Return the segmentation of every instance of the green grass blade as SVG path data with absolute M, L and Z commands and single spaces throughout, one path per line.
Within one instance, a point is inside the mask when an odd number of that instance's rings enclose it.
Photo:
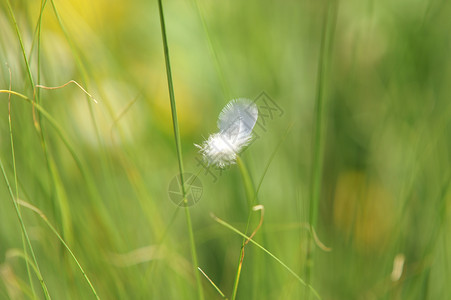
M 100 197 L 97 193 L 97 191 L 94 185 L 94 181 L 84 165 L 76 153 L 75 150 L 69 141 L 67 135 L 63 129 L 53 117 L 43 108 L 39 104 L 35 103 L 34 104 L 35 107 L 50 124 L 53 127 L 68 151 L 71 155 L 80 171 L 82 176 L 86 183 L 87 189 L 91 197 L 94 201 L 94 205 L 97 205 L 97 210 L 102 218 L 102 221 L 110 225 L 112 225 L 106 228 L 114 228 L 113 222 L 108 214 Z M 33 104 L 31 99 L 24 95 L 20 93 L 14 91 L 4 90 L 0 90 L 0 93 L 8 93 L 17 96 L 31 104 Z M 52 171 L 51 167 L 49 171 Z
M 69 205 L 66 197 L 64 197 L 64 189 L 61 184 L 61 180 L 54 166 L 53 158 L 49 154 L 47 148 L 47 143 L 45 139 L 45 131 L 41 121 L 41 112 L 38 110 L 35 121 L 35 126 L 38 132 L 41 142 L 42 149 L 44 153 L 45 160 L 47 164 L 47 168 L 49 172 L 52 184 L 52 188 L 57 196 L 58 206 L 61 216 L 61 222 L 66 238 L 70 239 L 72 233 L 71 224 L 72 224 L 68 207 Z M 29 80 L 33 93 L 33 117 L 35 111 L 36 105 L 40 105 L 39 90 L 37 93 L 29 61 L 26 54 L 22 36 L 19 30 L 16 19 L 9 0 L 7 2 L 10 15 L 14 25 L 18 39 L 19 39 L 21 50 L 26 67 Z M 40 35 L 41 17 L 39 17 L 38 27 L 38 80 L 40 80 Z M 41 15 L 44 5 L 45 3 L 41 5 Z
M 181 182 L 184 183 L 183 174 L 183 162 L 181 146 L 180 134 L 177 113 L 175 97 L 173 85 L 172 74 L 169 53 L 164 17 L 162 2 L 161 0 L 158 0 L 160 20 L 161 30 L 162 34 L 163 46 L 167 78 L 168 88 L 170 100 L 171 109 L 173 125 L 173 129 L 175 138 L 176 148 L 178 161 L 179 171 L 181 179 Z M 182 190 L 183 194 L 185 194 L 185 187 L 182 183 Z
M 209 277 L 199 266 L 198 269 L 210 283 L 215 289 L 223 298 L 227 300 L 226 296 L 225 295 L 219 288 Z
M 8 259 L 14 257 L 19 257 L 23 259 L 26 263 L 27 265 L 31 266 L 31 268 L 37 277 L 39 277 L 38 272 L 38 270 L 32 259 L 29 256 L 27 252 L 23 252 L 18 249 L 11 249 L 6 252 L 6 259 Z M 32 295 L 31 295 L 34 299 L 38 299 L 36 295 L 34 290 L 31 290 Z
M 318 216 L 318 210 L 320 193 L 323 162 L 323 144 L 324 134 L 323 130 L 324 120 L 324 96 L 326 88 L 325 77 L 328 65 L 329 47 L 330 49 L 333 37 L 335 22 L 336 7 L 335 0 L 330 0 L 327 4 L 326 13 L 325 13 L 318 66 L 316 101 L 315 106 L 315 120 L 314 151 L 313 149 L 314 158 L 312 172 L 312 186 L 310 204 L 310 220 L 311 226 L 316 227 Z
M 8 10 L 9 12 L 12 20 L 18 37 L 21 49 L 22 54 L 26 65 L 27 74 L 31 85 L 32 90 L 34 91 L 35 87 L 33 78 L 31 70 L 27 56 L 25 50 L 23 40 L 18 27 L 14 12 L 13 12 L 10 1 L 8 0 L 7 1 Z
M 291 274 L 304 286 L 308 287 L 309 291 L 310 289 L 314 295 L 319 299 L 321 299 L 321 298 L 317 292 L 312 286 L 307 283 L 298 275 L 290 268 L 278 258 L 268 250 L 255 241 L 251 238 L 234 227 L 228 223 L 217 217 L 213 215 L 212 216 L 212 217 L 215 221 L 234 232 L 243 237 L 244 239 L 249 241 L 255 245 L 275 260 L 281 265 Z
M 37 29 L 37 83 L 40 84 L 41 80 L 41 35 L 42 21 L 42 17 L 47 0 L 42 0 L 41 3 L 40 11 L 36 29 Z M 40 99 L 40 90 L 36 90 L 37 99 Z
M 12 126 L 11 111 L 11 94 L 9 94 L 8 97 L 8 119 L 11 149 L 12 158 L 14 177 L 15 195 L 17 200 L 19 198 L 18 185 L 17 171 L 16 166 L 15 152 Z M 26 260 L 26 265 L 28 277 L 32 293 L 35 299 L 36 299 L 36 295 L 33 282 L 31 275 L 29 264 L 28 260 Z M 23 249 L 26 256 L 27 254 L 27 250 L 25 237 L 23 233 L 21 235 L 22 239 Z M 11 85 L 12 76 L 11 75 L 11 71 L 9 70 L 10 79 L 10 83 L 9 90 L 11 91 L 12 86 Z
M 332 45 L 336 19 L 337 7 L 337 0 L 328 0 L 326 6 L 324 16 L 319 58 L 317 78 L 317 85 L 315 109 L 315 125 L 314 146 L 313 155 L 314 157 L 312 169 L 311 190 L 309 209 L 309 223 L 313 230 L 317 226 L 318 218 L 319 204 L 323 164 L 323 144 L 324 134 L 323 130 L 324 122 L 324 102 L 326 87 L 326 74 L 329 61 L 330 49 Z M 306 268 L 306 281 L 310 284 L 313 261 L 314 249 L 313 238 L 309 235 Z M 307 299 L 308 297 L 308 289 L 307 291 Z
M 256 198 L 256 194 L 254 191 L 254 187 L 250 175 L 246 166 L 242 160 L 238 155 L 237 158 L 237 164 L 240 170 L 243 179 L 246 196 L 248 203 L 248 209 L 249 211 L 246 226 L 245 232 L 247 233 L 248 229 L 249 229 L 252 212 L 252 208 L 254 204 L 257 200 Z M 233 300 L 236 299 L 237 292 L 240 279 L 241 272 L 244 258 L 244 253 L 246 242 L 245 237 L 242 242 L 239 259 L 234 282 L 231 299 Z
M 83 276 L 87 282 L 91 290 L 97 299 L 100 299 L 91 281 L 88 277 L 78 260 L 70 248 L 55 228 L 49 221 L 47 217 L 43 214 L 43 212 L 36 207 L 27 202 L 21 200 L 17 200 L 18 204 L 23 207 L 27 208 L 39 215 L 39 216 L 46 224 L 57 237 L 63 245 L 67 250 L 73 259 L 76 263 Z
M 41 273 L 35 254 L 24 223 L 22 217 L 21 213 L 10 184 L 5 171 L 2 161 L 0 157 L 0 167 L 10 195 L 10 197 L 14 205 L 15 210 L 21 227 L 22 232 L 26 239 L 34 264 L 36 267 L 36 272 L 38 279 L 40 283 L 46 299 L 51 299 L 49 292 Z
M 33 52 L 34 49 L 36 44 L 39 44 L 38 40 L 40 39 L 40 31 L 42 22 L 42 18 L 45 6 L 47 2 L 47 0 L 41 0 L 39 15 L 36 24 L 33 34 L 32 43 L 30 47 L 30 52 L 28 56 L 28 60 L 30 63 L 32 62 Z M 39 80 L 36 81 L 39 83 Z M 39 49 L 38 52 L 39 54 Z
M 9 0 L 7 0 L 7 4 L 8 10 L 15 28 L 16 33 L 19 40 L 21 50 L 26 67 L 27 73 L 33 93 L 35 93 L 35 89 L 34 82 L 30 66 L 26 54 L 23 41 L 17 23 L 16 19 Z M 38 271 L 38 277 L 44 292 L 46 298 L 50 299 L 47 287 L 40 273 L 33 249 L 30 242 L 24 225 L 21 216 L 20 211 L 14 199 L 13 193 L 11 195 L 12 199 L 15 205 L 18 216 L 21 223 L 22 230 L 22 234 L 25 238 L 30 248 L 31 253 Z M 16 189 L 16 200 L 18 195 L 17 176 L 15 161 L 14 147 L 12 135 L 11 119 L 9 118 L 10 133 L 13 158 L 14 172 L 15 183 Z M 44 140 L 41 126 L 39 126 L 41 130 L 40 131 L 41 141 L 44 149 L 45 155 L 47 158 L 47 153 Z M 5 173 L 3 169 L 3 163 L 2 166 L 2 170 L 9 189 L 11 189 Z M 34 288 L 31 278 L 30 283 L 34 296 Z M 29 267 L 27 262 L 27 271 L 30 277 Z M 38 113 L 38 124 L 40 123 L 39 120 L 40 117 Z M 25 254 L 27 253 L 26 248 L 24 248 Z
M 165 25 L 163 9 L 162 0 L 158 0 L 158 4 L 163 46 L 165 61 L 167 78 L 170 101 L 172 116 L 173 126 L 178 162 L 182 191 L 185 202 L 185 212 L 189 236 L 193 264 L 197 285 L 199 299 L 204 299 L 204 298 L 201 280 L 199 272 L 197 271 L 198 265 L 197 253 L 196 248 L 193 231 L 190 213 L 187 204 L 185 185 L 183 174 L 184 173 L 183 168 L 182 154 L 180 136 L 178 121 L 177 117 L 176 104 L 173 85 L 171 68 L 169 54 L 169 50 Z
M 250 175 L 247 168 L 242 160 L 238 155 L 237 159 L 237 163 L 243 178 L 244 185 L 249 208 L 249 212 L 246 227 L 246 234 L 249 228 L 252 212 L 252 208 L 257 202 L 257 196 L 270 165 L 282 143 L 288 134 L 289 130 L 291 129 L 292 125 L 290 125 L 284 135 L 281 139 L 273 152 L 270 157 L 266 165 L 256 190 L 254 190 L 254 186 Z M 243 240 L 240 253 L 240 257 L 235 277 L 234 284 L 232 292 L 232 299 L 236 298 L 237 291 L 241 273 L 242 264 L 244 256 L 244 250 L 246 239 Z
M 244 186 L 247 200 L 248 202 L 248 207 L 250 211 L 255 204 L 257 199 L 256 199 L 253 182 L 249 172 L 246 166 L 242 160 L 241 157 L 237 156 L 237 164 L 238 166 L 243 179 Z

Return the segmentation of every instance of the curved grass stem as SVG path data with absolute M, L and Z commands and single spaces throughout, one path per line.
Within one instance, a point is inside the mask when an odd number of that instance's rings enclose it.
M 217 222 L 230 230 L 243 237 L 245 241 L 251 242 L 253 244 L 259 248 L 280 264 L 282 266 L 299 281 L 302 285 L 307 287 L 315 296 L 317 299 L 321 299 L 321 298 L 317 291 L 309 284 L 305 281 L 290 268 L 278 258 L 268 250 L 258 243 L 253 240 L 250 236 L 248 236 L 237 229 L 228 223 L 212 214 L 212 218 Z
M 100 299 L 91 281 L 88 277 L 78 260 L 70 248 L 55 228 L 49 221 L 47 217 L 43 214 L 43 212 L 36 207 L 27 202 L 18 199 L 17 202 L 20 206 L 27 208 L 31 210 L 40 216 L 40 217 L 57 237 L 63 245 L 67 250 L 77 265 L 83 276 L 87 282 L 96 299 Z

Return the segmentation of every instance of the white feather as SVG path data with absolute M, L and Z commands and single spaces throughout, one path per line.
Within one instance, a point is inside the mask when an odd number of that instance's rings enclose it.
M 226 136 L 237 145 L 246 144 L 250 141 L 253 127 L 254 127 L 258 117 L 258 110 L 256 104 L 249 100 L 244 98 L 240 98 L 231 101 L 224 107 L 219 116 L 218 121 L 218 126 L 220 133 Z
M 215 164 L 222 168 L 228 165 L 235 163 L 237 154 L 252 140 L 252 130 L 256 123 L 258 116 L 258 110 L 256 104 L 247 99 L 241 98 L 230 101 L 221 112 L 218 119 L 218 123 L 219 133 L 212 134 L 201 146 L 196 145 L 200 150 L 208 164 Z

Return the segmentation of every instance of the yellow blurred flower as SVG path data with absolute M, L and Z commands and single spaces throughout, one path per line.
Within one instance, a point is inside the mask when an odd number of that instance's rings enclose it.
M 336 227 L 344 233 L 346 237 L 352 240 L 356 248 L 363 251 L 382 251 L 386 246 L 394 225 L 395 217 L 394 204 L 394 200 L 391 194 L 379 183 L 370 178 L 365 173 L 353 171 L 341 174 L 337 181 L 334 198 L 334 223 Z

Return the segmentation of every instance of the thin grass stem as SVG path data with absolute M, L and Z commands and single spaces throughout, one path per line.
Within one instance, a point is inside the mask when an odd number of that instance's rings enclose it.
M 41 3 L 40 11 L 37 26 L 37 77 L 37 83 L 40 84 L 41 80 L 41 35 L 42 21 L 42 17 L 45 6 L 47 2 L 47 0 L 42 0 Z M 38 89 L 36 92 L 37 99 L 40 99 L 40 92 Z
M 10 195 L 12 201 L 21 227 L 22 232 L 24 235 L 28 245 L 34 264 L 36 268 L 36 274 L 40 283 L 46 299 L 51 299 L 47 286 L 42 276 L 37 260 L 36 256 L 27 231 L 18 205 L 13 192 L 5 171 L 3 163 L 0 157 L 0 167 Z
M 240 170 L 241 174 L 243 178 L 246 196 L 248 203 L 248 207 L 249 211 L 246 226 L 245 232 L 247 235 L 248 229 L 249 231 L 250 222 L 252 214 L 252 207 L 257 200 L 255 194 L 253 185 L 252 180 L 246 166 L 240 157 L 238 155 L 237 160 L 237 164 Z M 235 300 L 236 298 L 237 292 L 243 263 L 245 251 L 245 247 L 247 243 L 246 239 L 243 239 L 241 247 L 240 254 L 233 287 L 231 300 Z
M 34 82 L 31 70 L 28 59 L 26 55 L 26 54 L 23 41 L 17 23 L 14 12 L 13 12 L 10 0 L 6 1 L 8 8 L 9 12 L 15 28 L 17 36 L 19 40 L 20 45 L 22 54 L 23 54 L 23 58 L 26 65 L 27 74 L 31 85 L 31 87 L 34 91 Z
M 326 82 L 325 77 L 329 62 L 330 49 L 332 45 L 336 17 L 337 5 L 337 0 L 329 0 L 326 5 L 324 15 L 319 57 L 317 77 L 317 87 L 315 105 L 315 128 L 314 141 L 312 173 L 309 212 L 309 220 L 312 233 L 317 225 L 318 219 L 319 203 L 322 175 L 323 164 L 324 116 L 324 101 L 326 89 Z M 310 233 L 309 238 L 306 262 L 306 281 L 310 285 L 313 262 L 314 246 L 312 235 Z M 309 291 L 307 290 L 307 300 L 309 297 Z
M 81 75 L 82 79 L 81 81 L 86 90 L 82 88 L 77 82 L 77 84 L 85 93 L 89 98 L 94 99 L 87 91 L 89 88 L 88 72 L 80 56 L 77 48 L 68 31 L 64 25 L 63 21 L 55 3 L 54 0 L 50 0 L 51 5 L 59 26 L 68 44 Z M 108 171 L 108 163 L 105 158 L 107 155 L 104 143 L 103 144 L 99 128 L 94 113 L 92 101 L 87 101 L 90 116 L 98 144 L 104 155 L 100 155 L 101 168 L 105 175 Z M 114 224 L 110 217 L 105 209 L 105 205 L 96 188 L 93 184 L 93 181 L 89 180 L 89 191 L 98 206 L 102 207 L 97 211 L 101 212 L 103 219 L 110 225 Z M 84 169 L 84 175 L 89 175 Z
M 26 54 L 23 41 L 17 23 L 11 4 L 9 0 L 7 0 L 7 4 L 8 10 L 12 20 L 19 42 L 24 61 L 26 66 L 27 72 L 33 93 L 34 94 L 35 90 L 33 78 L 30 66 Z M 13 159 L 13 163 L 15 184 L 16 190 L 16 200 L 18 195 L 17 174 L 15 160 L 14 147 L 12 133 L 10 109 L 10 97 L 9 100 L 9 122 L 11 143 Z M 30 248 L 31 253 L 36 265 L 38 272 L 39 269 L 34 253 L 23 223 L 20 212 L 19 208 L 17 208 L 17 212 L 21 223 L 22 229 L 22 241 L 24 237 L 24 235 Z M 51 299 L 42 276 L 39 271 L 38 277 L 44 292 L 45 297 Z M 27 264 L 27 271 L 29 278 L 30 282 L 30 286 L 32 290 L 34 297 L 36 296 L 33 283 L 30 275 L 28 263 Z M 44 140 L 41 129 L 39 131 L 41 138 L 41 142 L 44 148 L 45 155 L 47 156 Z M 33 110 L 33 117 L 35 122 L 35 127 L 38 128 L 36 125 L 38 121 L 36 121 L 34 109 Z M 25 255 L 27 253 L 26 246 L 24 248 Z M 6 174 L 4 174 L 6 182 L 7 180 Z M 14 196 L 10 195 L 13 197 L 13 201 L 15 204 Z M 39 114 L 37 119 L 39 120 Z M 32 101 L 34 104 L 34 99 Z M 10 89 L 11 91 L 11 84 Z M 3 171 L 3 164 L 2 169 Z
M 10 137 L 11 149 L 13 167 L 15 192 L 16 200 L 19 196 L 18 187 L 18 182 L 16 164 L 15 153 L 13 133 L 12 129 L 11 108 L 11 94 L 8 94 L 8 120 Z M 28 260 L 26 260 L 26 268 L 31 290 L 34 297 L 36 299 L 36 295 L 33 282 L 31 275 L 29 264 Z M 27 250 L 26 241 L 23 232 L 21 234 L 23 248 L 25 255 L 28 255 Z M 9 89 L 11 92 L 12 88 L 12 76 L 10 68 L 8 66 L 10 80 Z
M 114 223 L 108 214 L 101 200 L 100 196 L 98 196 L 96 189 L 94 186 L 94 181 L 90 175 L 87 171 L 85 166 L 77 155 L 67 136 L 67 135 L 63 129 L 51 115 L 42 107 L 38 104 L 34 103 L 35 107 L 50 124 L 53 127 L 68 151 L 71 155 L 80 171 L 82 176 L 86 182 L 87 190 L 92 198 L 96 201 L 93 203 L 97 206 L 97 210 L 102 218 L 102 221 L 106 222 L 110 226 L 107 228 L 114 228 Z M 5 90 L 0 90 L 0 93 L 6 93 L 18 96 L 20 98 L 30 103 L 32 103 L 31 99 L 24 95 L 15 91 Z M 52 167 L 53 166 L 49 165 L 50 171 L 52 171 Z
M 72 227 L 71 216 L 68 208 L 69 205 L 62 186 L 60 177 L 54 165 L 55 164 L 52 157 L 48 154 L 47 143 L 45 137 L 45 131 L 41 119 L 41 114 L 39 110 L 35 113 L 36 106 L 40 104 L 39 92 L 37 93 L 29 61 L 25 49 L 22 37 L 13 11 L 9 0 L 7 0 L 8 9 L 18 37 L 22 54 L 26 67 L 29 81 L 33 92 L 32 104 L 32 109 L 34 125 L 39 135 L 40 140 L 45 159 L 50 176 L 50 180 L 57 199 L 61 216 L 61 221 L 66 238 L 72 235 Z M 41 21 L 38 21 L 38 77 L 40 80 L 40 27 Z M 42 10 L 45 3 L 41 7 Z
M 227 297 L 225 295 L 219 288 L 209 277 L 199 266 L 198 269 L 210 283 L 215 289 L 223 298 L 227 300 Z
M 49 87 L 37 84 L 36 87 L 37 87 L 49 90 L 53 90 L 62 88 L 66 86 L 71 83 L 75 84 L 78 87 L 95 103 L 97 104 L 98 102 L 93 96 L 82 87 L 79 83 L 74 80 L 71 80 L 67 82 L 66 83 L 59 86 L 53 87 Z
M 27 202 L 18 199 L 17 202 L 20 206 L 27 208 L 39 215 L 39 216 L 46 224 L 57 237 L 63 245 L 67 250 L 77 265 L 83 276 L 87 282 L 91 290 L 97 299 L 100 299 L 91 281 L 88 277 L 78 260 L 70 248 L 66 243 L 59 233 L 57 231 L 54 226 L 50 223 L 48 219 L 41 210 Z
M 269 256 L 275 260 L 281 265 L 291 274 L 304 286 L 306 286 L 318 299 L 322 299 L 321 298 L 316 290 L 309 284 L 305 281 L 290 268 L 278 258 L 268 250 L 255 241 L 250 237 L 240 231 L 228 223 L 212 214 L 212 218 L 217 222 L 227 228 L 241 236 L 247 241 L 251 242 L 253 244 L 269 255 Z
M 288 128 L 273 152 L 271 155 L 269 160 L 261 177 L 258 185 L 256 190 L 254 192 L 254 189 L 252 181 L 248 171 L 245 165 L 239 156 L 237 158 L 237 163 L 241 172 L 243 179 L 247 198 L 249 207 L 249 212 L 246 227 L 246 234 L 249 228 L 252 212 L 252 208 L 257 201 L 257 196 L 270 165 L 282 143 L 288 134 L 293 124 L 291 124 Z M 236 273 L 232 293 L 232 299 L 236 298 L 237 291 L 241 273 L 244 256 L 244 247 L 248 242 L 245 238 L 243 241 L 240 253 L 240 257 Z M 259 223 L 258 229 L 261 225 Z
M 174 92 L 168 44 L 165 23 L 163 9 L 162 0 L 158 0 L 158 4 L 163 46 L 165 61 L 168 86 L 170 101 L 172 116 L 173 126 L 178 162 L 182 192 L 185 203 L 185 213 L 189 236 L 192 259 L 197 286 L 199 299 L 204 299 L 204 297 L 200 275 L 197 270 L 198 266 L 198 262 L 193 230 L 189 208 L 187 202 L 184 178 L 183 174 L 184 172 L 183 167 L 181 143 L 178 120 L 177 116 L 175 96 Z
M 29 257 L 27 253 L 23 252 L 18 249 L 8 249 L 5 255 L 6 259 L 6 260 L 10 259 L 14 257 L 19 257 L 24 259 L 31 267 L 31 268 L 35 273 L 38 277 L 38 271 L 37 267 L 34 263 L 32 259 Z M 36 299 L 36 295 L 34 295 L 35 297 Z
M 245 185 L 246 194 L 248 199 L 249 211 L 245 232 L 247 233 L 249 228 L 252 213 L 252 209 L 253 205 L 257 202 L 257 196 L 262 184 L 264 178 L 274 157 L 283 141 L 288 133 L 291 125 L 273 152 L 270 158 L 260 179 L 259 183 L 255 192 L 253 186 L 249 173 L 246 167 L 240 157 L 237 157 L 237 163 L 241 172 Z M 240 256 L 238 265 L 235 277 L 234 284 L 232 292 L 232 299 L 235 299 L 236 297 L 238 287 L 244 258 L 244 249 L 249 240 L 243 239 L 243 240 L 240 252 Z M 258 229 L 261 225 L 259 223 Z

